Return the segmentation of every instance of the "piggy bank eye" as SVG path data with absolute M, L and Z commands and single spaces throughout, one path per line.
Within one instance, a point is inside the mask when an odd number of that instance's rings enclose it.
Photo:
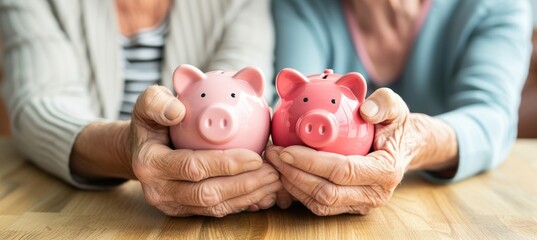
M 231 97 L 234 98 L 236 97 L 236 94 L 235 93 L 231 93 Z
M 203 98 L 207 95 L 204 93 L 202 93 L 201 96 Z
M 308 102 L 309 99 L 306 97 L 302 100 L 305 102 Z
M 334 104 L 336 104 L 336 99 L 331 99 L 331 103 Z

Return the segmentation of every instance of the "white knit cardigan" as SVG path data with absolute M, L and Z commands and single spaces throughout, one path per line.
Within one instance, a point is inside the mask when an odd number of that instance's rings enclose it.
M 12 132 L 17 146 L 21 153 L 43 169 L 78 187 L 90 188 L 99 187 L 71 176 L 69 169 L 69 156 L 77 134 L 90 122 L 117 119 L 124 86 L 122 67 L 122 51 L 118 39 L 119 32 L 113 0 L 0 0 L 0 34 L 3 44 L 4 79 L 2 91 L 9 112 Z M 165 46 L 162 76 L 162 84 L 172 89 L 171 75 L 176 66 L 187 62 L 206 71 L 219 69 L 236 70 L 249 65 L 261 67 L 270 80 L 272 75 L 273 47 L 273 28 L 270 17 L 269 0 L 176 0 L 170 12 L 170 29 Z M 267 81 L 266 96 L 271 96 L 271 81 Z

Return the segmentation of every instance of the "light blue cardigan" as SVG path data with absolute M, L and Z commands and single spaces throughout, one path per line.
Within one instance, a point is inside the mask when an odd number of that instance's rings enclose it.
M 505 159 L 516 137 L 517 116 L 521 90 L 527 73 L 531 48 L 530 36 L 532 28 L 530 6 L 525 0 L 433 0 L 429 13 L 406 64 L 405 70 L 395 83 L 388 85 L 404 99 L 412 112 L 425 113 L 445 121 L 453 127 L 457 135 L 459 154 L 459 166 L 454 179 L 438 179 L 432 174 L 424 173 L 425 178 L 435 182 L 446 183 L 461 180 L 495 167 Z M 342 1 L 310 0 L 273 0 L 273 10 L 277 34 L 276 70 L 291 66 L 305 74 L 321 73 L 325 68 L 331 68 L 338 73 L 357 71 L 362 73 L 369 80 L 369 76 L 357 54 L 344 17 Z M 379 87 L 369 81 L 369 92 Z

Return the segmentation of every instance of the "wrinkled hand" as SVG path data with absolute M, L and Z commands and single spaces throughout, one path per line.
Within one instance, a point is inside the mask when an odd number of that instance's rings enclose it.
M 151 86 L 139 98 L 134 108 L 131 125 L 132 161 L 133 172 L 141 183 L 147 202 L 170 216 L 206 215 L 219 217 L 249 209 L 254 210 L 267 208 L 273 205 L 276 199 L 276 192 L 282 188 L 277 171 L 271 166 L 265 163 L 257 153 L 243 149 L 194 151 L 185 149 L 175 150 L 170 149 L 169 127 L 181 122 L 185 113 L 184 105 L 167 89 L 159 86 Z
M 409 110 L 404 101 L 391 90 L 384 88 L 376 91 L 365 101 L 361 108 L 361 115 L 367 122 L 375 124 L 376 132 L 373 144 L 374 151 L 366 156 L 345 156 L 333 153 L 317 151 L 303 146 L 292 146 L 285 148 L 270 145 L 267 149 L 266 157 L 280 173 L 283 186 L 292 196 L 301 202 L 317 215 L 334 215 L 344 213 L 366 214 L 372 209 L 385 205 L 391 197 L 397 185 L 401 182 L 402 178 L 418 149 L 422 147 L 423 134 L 411 120 L 414 116 L 409 114 Z M 290 199 L 280 192 L 278 200 L 287 201 Z

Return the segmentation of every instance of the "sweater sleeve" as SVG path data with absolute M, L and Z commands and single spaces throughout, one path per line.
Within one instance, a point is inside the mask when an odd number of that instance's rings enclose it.
M 211 59 L 208 65 L 208 70 L 234 69 L 237 70 L 247 66 L 256 66 L 262 69 L 266 77 L 264 94 L 267 102 L 271 103 L 274 90 L 272 82 L 273 71 L 274 33 L 272 21 L 270 13 L 270 0 L 245 0 L 238 4 L 234 7 L 227 20 L 224 34 L 215 55 Z
M 448 100 L 449 111 L 436 117 L 452 126 L 456 133 L 458 144 L 459 162 L 456 174 L 452 179 L 444 179 L 436 177 L 433 173 L 424 172 L 425 178 L 438 183 L 448 183 L 464 179 L 497 166 L 506 158 L 516 138 L 518 108 L 520 100 L 520 94 L 528 69 L 531 50 L 531 15 L 526 1 L 499 1 L 493 6 L 489 6 L 476 13 L 484 15 L 470 37 L 463 54 L 458 62 L 458 67 L 453 71 L 451 88 Z
M 117 184 L 113 181 L 108 183 L 93 183 L 78 179 L 70 173 L 69 164 L 70 153 L 78 133 L 89 123 L 98 119 L 97 115 L 92 109 L 87 80 L 82 76 L 81 63 L 74 48 L 54 17 L 54 13 L 47 1 L 34 1 L 0 0 L 0 34 L 4 47 L 3 59 L 4 65 L 4 79 L 2 90 L 9 113 L 13 137 L 19 152 L 38 166 L 48 172 L 77 187 L 84 188 L 100 188 Z

